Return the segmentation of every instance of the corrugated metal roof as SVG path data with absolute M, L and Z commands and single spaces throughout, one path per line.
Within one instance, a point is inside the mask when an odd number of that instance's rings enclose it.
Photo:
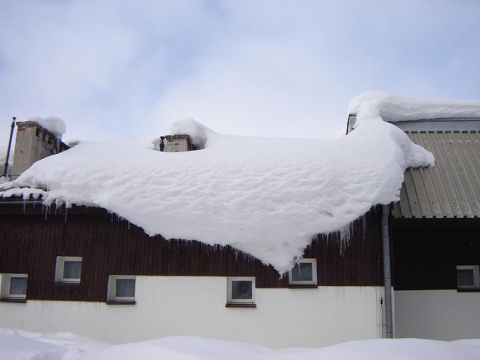
M 392 211 L 395 218 L 469 218 L 480 217 L 480 128 L 476 130 L 460 131 L 413 131 L 409 130 L 405 131 L 412 141 L 422 146 L 434 154 L 437 163 L 434 167 L 424 168 L 408 169 L 405 174 L 405 180 L 401 190 L 400 201 L 395 204 Z

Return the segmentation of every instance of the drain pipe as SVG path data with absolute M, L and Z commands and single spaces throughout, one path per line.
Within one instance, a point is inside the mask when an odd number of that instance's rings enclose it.
M 392 291 L 391 271 L 390 254 L 389 227 L 388 221 L 389 219 L 390 205 L 382 205 L 382 215 L 381 219 L 382 231 L 383 256 L 384 278 L 385 300 L 385 318 L 386 334 L 386 338 L 393 338 L 393 326 Z
M 6 157 L 5 165 L 4 170 L 4 176 L 6 180 L 7 176 L 8 166 L 10 153 L 12 140 L 13 135 L 15 126 L 16 117 L 13 117 L 12 121 L 11 126 L 10 136 L 8 146 Z

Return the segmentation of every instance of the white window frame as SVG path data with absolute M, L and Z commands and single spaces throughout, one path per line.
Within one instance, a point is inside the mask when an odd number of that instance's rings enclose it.
M 64 271 L 65 263 L 70 262 L 80 262 L 82 267 L 82 257 L 74 256 L 57 256 L 56 261 L 55 278 L 55 282 L 61 284 L 79 284 L 81 280 L 81 277 L 77 278 L 65 278 L 63 274 L 64 274 Z
M 255 277 L 227 277 L 227 306 L 242 306 L 255 307 Z M 233 298 L 232 289 L 233 291 L 233 281 L 247 281 L 251 282 L 252 290 L 252 297 L 249 299 L 237 299 Z
M 0 293 L 0 298 L 3 300 L 26 301 L 26 294 L 12 294 L 11 291 L 11 280 L 14 278 L 24 278 L 28 280 L 28 274 L 21 274 L 5 273 L 0 275 L 1 279 L 0 280 L 0 286 L 1 284 Z M 28 283 L 27 286 L 28 288 Z
M 473 273 L 473 284 L 469 285 L 459 285 L 457 280 L 457 289 L 462 290 L 476 290 L 480 289 L 480 279 L 479 270 L 480 266 L 478 265 L 460 265 L 456 266 L 457 273 L 458 271 L 459 270 L 471 270 Z
M 116 296 L 116 288 L 117 280 L 126 279 L 133 279 L 135 282 L 135 286 L 134 290 L 136 294 L 136 276 L 132 275 L 110 275 L 108 281 L 107 299 L 107 303 L 119 303 L 134 304 L 136 303 L 135 296 L 131 297 Z
M 293 280 L 293 268 L 289 271 L 288 275 L 288 279 L 289 285 L 298 286 L 318 286 L 317 279 L 317 263 L 316 259 L 312 258 L 302 258 L 300 259 L 296 259 L 294 267 L 298 265 L 300 266 L 303 264 L 311 264 L 312 266 L 312 280 Z

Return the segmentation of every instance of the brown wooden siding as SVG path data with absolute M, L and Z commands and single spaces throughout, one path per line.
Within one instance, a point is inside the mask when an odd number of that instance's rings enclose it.
M 219 276 L 256 276 L 256 287 L 263 288 L 287 287 L 287 278 L 282 277 L 270 266 L 266 266 L 256 259 L 228 246 L 209 246 L 196 241 L 166 240 L 160 236 L 148 237 L 142 229 L 101 209 L 77 207 L 68 210 L 60 209 L 46 211 L 40 206 L 13 204 L 0 205 L 0 273 L 28 273 L 28 299 L 61 300 L 106 301 L 108 275 Z M 373 209 L 365 218 L 354 223 L 351 230 L 352 235 L 348 242 L 342 242 L 338 233 L 317 237 L 305 251 L 304 257 L 317 259 L 319 286 L 365 286 L 382 284 L 381 251 L 379 212 Z M 83 257 L 81 281 L 79 285 L 54 285 L 55 264 L 57 256 L 79 256 Z
M 395 221 L 393 227 L 394 257 L 394 285 L 396 290 L 421 290 L 444 289 L 456 289 L 456 265 L 480 265 L 480 219 L 401 219 Z

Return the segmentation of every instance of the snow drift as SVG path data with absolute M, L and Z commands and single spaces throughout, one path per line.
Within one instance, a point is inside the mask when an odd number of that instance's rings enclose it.
M 378 359 L 401 360 L 405 359 L 416 360 L 447 360 L 454 359 L 471 360 L 480 358 L 480 340 L 465 340 L 453 342 L 413 339 L 386 340 L 386 339 L 355 341 L 323 348 L 307 348 L 273 349 L 253 345 L 222 340 L 191 337 L 169 337 L 141 342 L 117 345 L 111 345 L 69 333 L 44 334 L 13 330 L 0 329 L 0 360 L 45 360 L 113 360 L 132 359 L 141 360 L 146 359 L 207 360 L 238 359 L 261 360 L 279 359 L 290 360 L 330 359 L 345 360 L 373 360 Z

